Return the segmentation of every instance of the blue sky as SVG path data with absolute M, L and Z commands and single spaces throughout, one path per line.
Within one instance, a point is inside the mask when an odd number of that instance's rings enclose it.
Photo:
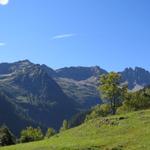
M 150 0 L 41 0 L 10 0 L 8 5 L 0 5 L 0 62 L 11 62 L 26 59 L 36 63 L 45 64 L 53 68 L 58 68 L 68 66 L 91 66 L 98 65 L 107 70 L 121 71 L 126 67 L 132 67 L 139 66 L 150 70 Z

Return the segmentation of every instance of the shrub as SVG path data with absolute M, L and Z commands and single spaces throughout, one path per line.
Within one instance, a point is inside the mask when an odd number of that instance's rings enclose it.
M 56 131 L 52 128 L 48 128 L 46 133 L 45 138 L 49 138 L 56 134 Z
M 145 109 L 150 108 L 150 90 L 149 88 L 145 88 L 145 89 L 132 93 L 128 93 L 128 94 L 125 99 L 122 105 L 122 106 L 117 109 L 117 113 L 127 112 L 141 110 L 141 109 Z
M 87 115 L 86 120 L 87 120 L 98 117 L 104 117 L 110 114 L 111 114 L 111 108 L 110 104 L 101 104 L 103 105 L 98 105 L 94 107 L 89 115 Z
M 69 128 L 68 121 L 66 120 L 64 120 L 62 124 L 62 127 L 60 128 L 60 132 L 67 130 Z
M 40 128 L 38 127 L 39 128 L 28 127 L 27 128 L 21 131 L 20 140 L 20 142 L 24 143 L 27 142 L 36 141 L 44 139 L 42 138 L 44 137 L 42 132 Z

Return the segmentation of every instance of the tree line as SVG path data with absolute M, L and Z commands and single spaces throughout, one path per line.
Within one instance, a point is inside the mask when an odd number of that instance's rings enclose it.
M 15 136 L 6 125 L 2 125 L 0 128 L 0 146 L 4 146 L 13 145 L 19 143 L 25 143 L 30 142 L 37 141 L 45 139 L 49 139 L 50 138 L 56 134 L 57 134 L 56 130 L 52 128 L 48 128 L 45 134 L 43 132 L 40 127 L 34 128 L 30 126 L 25 129 L 23 129 L 20 133 L 20 138 L 17 139 Z M 60 132 L 62 132 L 68 129 L 69 128 L 68 123 L 68 121 L 66 120 L 64 120 L 62 126 L 59 131 Z

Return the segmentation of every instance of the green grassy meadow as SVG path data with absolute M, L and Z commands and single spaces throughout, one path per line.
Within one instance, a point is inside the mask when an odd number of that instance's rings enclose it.
M 122 115 L 118 115 L 102 118 L 96 118 L 92 120 L 90 120 L 79 126 L 75 128 L 70 129 L 66 131 L 56 135 L 50 139 L 42 140 L 44 141 L 33 142 L 25 144 L 20 144 L 13 146 L 4 147 L 0 148 L 0 150 L 150 150 L 150 110 L 142 110 L 144 111 L 139 111 L 131 113 L 124 114 Z

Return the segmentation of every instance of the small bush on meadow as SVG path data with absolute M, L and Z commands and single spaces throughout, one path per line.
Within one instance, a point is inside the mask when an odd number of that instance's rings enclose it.
M 135 111 L 145 109 L 150 108 L 150 89 L 145 88 L 145 89 L 132 93 L 128 93 L 128 94 L 125 99 L 123 103 L 122 102 L 122 106 L 117 109 L 117 113 L 121 113 Z
M 48 128 L 46 133 L 45 138 L 49 138 L 55 135 L 56 133 L 56 131 L 52 128 Z
M 28 127 L 27 128 L 21 131 L 20 140 L 21 143 L 31 142 L 34 141 L 42 140 L 44 137 L 42 131 L 38 126 L 38 128 Z
M 62 124 L 62 127 L 60 128 L 60 132 L 67 131 L 65 130 L 69 129 L 69 125 L 67 120 L 64 120 Z
M 87 120 L 98 117 L 104 117 L 110 114 L 111 114 L 111 108 L 110 104 L 101 104 L 103 105 L 99 105 L 95 106 L 89 115 L 87 115 L 86 120 Z

